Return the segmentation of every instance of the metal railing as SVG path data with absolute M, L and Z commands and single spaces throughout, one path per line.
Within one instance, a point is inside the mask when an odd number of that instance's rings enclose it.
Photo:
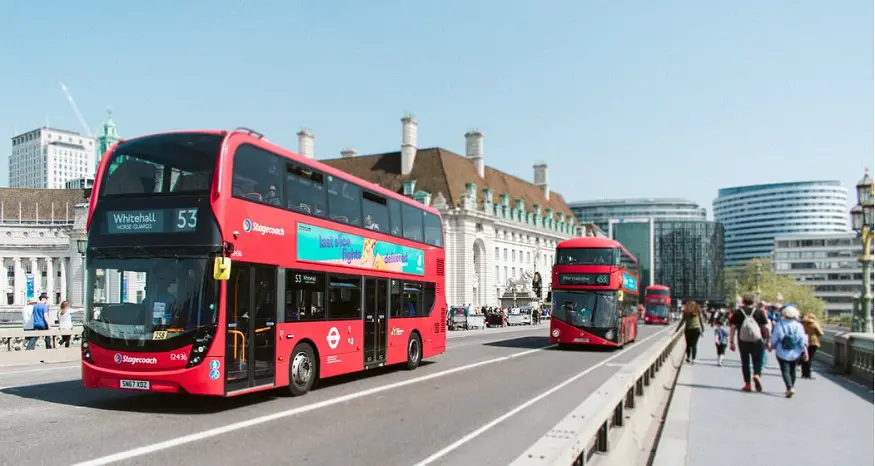
M 0 327 L 0 354 L 7 352 L 19 351 L 23 350 L 27 339 L 31 337 L 38 337 L 38 343 L 42 343 L 43 337 L 56 337 L 72 335 L 71 344 L 77 347 L 81 342 L 81 337 L 83 329 L 81 325 L 74 325 L 73 329 L 63 330 L 56 328 L 50 330 L 30 331 L 23 330 L 20 326 L 12 328 L 4 326 Z M 55 345 L 57 348 L 57 340 Z
M 684 332 L 672 332 L 660 342 L 655 344 L 649 351 L 632 361 L 590 395 L 568 415 L 514 461 L 512 466 L 575 465 L 588 465 L 598 458 L 604 458 L 613 451 L 611 445 L 622 442 L 621 437 L 613 435 L 614 429 L 622 428 L 629 422 L 627 410 L 634 410 L 644 397 L 653 396 L 655 389 L 664 391 L 663 384 L 655 380 L 657 376 L 674 378 L 678 368 L 672 364 L 671 354 Z M 619 464 L 625 464 L 625 459 L 618 459 Z M 660 370 L 666 368 L 666 362 L 669 373 Z

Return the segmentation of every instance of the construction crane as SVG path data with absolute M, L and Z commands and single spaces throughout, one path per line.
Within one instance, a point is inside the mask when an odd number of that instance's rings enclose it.
M 70 104 L 72 109 L 84 130 L 89 137 L 93 135 L 91 130 L 74 100 L 66 85 L 61 81 L 60 84 L 61 88 Z

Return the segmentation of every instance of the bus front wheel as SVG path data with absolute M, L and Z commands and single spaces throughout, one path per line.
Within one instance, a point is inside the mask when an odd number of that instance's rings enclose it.
M 422 358 L 422 342 L 418 333 L 412 333 L 409 339 L 407 347 L 407 366 L 408 370 L 414 370 L 420 365 Z
M 317 377 L 317 362 L 315 357 L 315 353 L 311 345 L 307 343 L 299 343 L 294 348 L 292 352 L 289 364 L 289 387 L 290 391 L 293 396 L 300 396 L 305 394 L 312 388 L 316 381 Z

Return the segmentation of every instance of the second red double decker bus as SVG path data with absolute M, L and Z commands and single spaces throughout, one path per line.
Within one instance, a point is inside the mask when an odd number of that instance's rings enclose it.
M 644 320 L 646 324 L 659 324 L 668 325 L 670 321 L 671 293 L 669 286 L 659 285 L 651 285 L 646 288 L 645 293 L 645 307 Z
M 228 396 L 286 386 L 295 395 L 305 394 L 318 379 L 396 363 L 415 369 L 422 359 L 444 353 L 446 344 L 443 231 L 437 210 L 271 144 L 255 131 L 242 129 L 233 131 L 192 131 L 150 135 L 120 142 L 102 157 L 91 199 L 86 257 L 87 287 L 82 352 L 82 380 L 85 387 Z
M 557 343 L 562 347 L 570 345 L 596 345 L 620 347 L 637 338 L 638 272 L 638 261 L 619 242 L 603 238 L 575 238 L 558 243 L 555 264 L 552 271 L 552 311 L 550 335 L 551 343 Z

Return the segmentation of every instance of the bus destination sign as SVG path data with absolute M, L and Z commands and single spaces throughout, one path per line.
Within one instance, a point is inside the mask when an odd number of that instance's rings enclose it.
M 559 274 L 559 283 L 562 285 L 582 285 L 605 286 L 610 285 L 610 274 Z
M 111 235 L 126 234 L 184 233 L 195 231 L 197 227 L 198 213 L 198 208 L 179 208 L 175 209 L 151 209 L 124 211 L 108 211 L 104 232 Z

